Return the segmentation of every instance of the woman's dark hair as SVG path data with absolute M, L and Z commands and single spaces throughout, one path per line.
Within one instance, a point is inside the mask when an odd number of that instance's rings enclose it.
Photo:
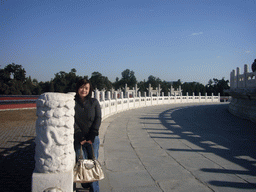
M 79 98 L 79 96 L 78 91 L 81 86 L 88 84 L 90 85 L 90 88 L 89 93 L 86 97 L 86 98 L 91 99 L 92 95 L 92 92 L 93 88 L 91 82 L 87 79 L 80 79 L 76 84 L 76 93 L 75 97 L 78 98 Z

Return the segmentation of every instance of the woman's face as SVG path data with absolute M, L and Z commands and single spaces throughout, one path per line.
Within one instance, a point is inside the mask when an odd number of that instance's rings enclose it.
M 80 98 L 84 99 L 89 93 L 90 89 L 90 84 L 89 83 L 82 85 L 78 90 L 78 94 Z

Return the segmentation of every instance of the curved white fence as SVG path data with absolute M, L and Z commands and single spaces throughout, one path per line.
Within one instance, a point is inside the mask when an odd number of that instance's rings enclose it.
M 163 96 L 141 97 L 127 98 L 114 99 L 100 100 L 99 95 L 100 94 L 96 94 L 96 98 L 100 101 L 101 111 L 102 109 L 102 118 L 104 119 L 110 116 L 120 112 L 132 109 L 143 107 L 158 105 L 170 104 L 181 103 L 201 103 L 220 102 L 220 95 L 218 96 L 213 96 L 215 95 L 209 96 L 205 95 L 205 96 Z

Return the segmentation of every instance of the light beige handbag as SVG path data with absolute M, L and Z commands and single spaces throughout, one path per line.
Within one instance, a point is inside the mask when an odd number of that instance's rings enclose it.
M 104 179 L 104 174 L 101 167 L 100 163 L 95 158 L 93 148 L 91 145 L 92 149 L 93 158 L 91 159 L 83 159 L 83 155 L 82 144 L 81 146 L 79 159 L 75 165 L 73 172 L 74 178 L 73 178 L 75 183 L 88 183 L 101 180 Z

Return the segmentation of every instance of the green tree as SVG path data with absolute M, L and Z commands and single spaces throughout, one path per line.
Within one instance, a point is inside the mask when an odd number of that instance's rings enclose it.
M 14 63 L 13 63 L 11 64 L 10 64 L 5 67 L 5 72 L 6 70 L 9 74 L 9 78 L 11 79 L 11 75 L 13 75 L 13 79 L 17 79 L 15 80 L 20 81 L 23 83 L 25 81 L 26 77 L 26 72 L 24 68 L 23 69 L 22 65 L 18 65 Z
M 55 91 L 54 88 L 54 84 L 52 80 L 51 83 L 50 81 L 48 86 L 49 92 L 54 92 Z
M 59 71 L 61 72 L 56 73 L 54 79 L 53 78 L 54 90 L 55 92 L 59 92 L 63 93 L 67 86 L 67 81 L 66 79 L 67 73 L 63 71 Z
M 146 87 L 146 81 L 144 80 L 145 81 L 140 81 L 138 84 L 138 86 L 139 90 L 137 91 L 140 91 L 143 97 L 144 95 L 145 97 L 144 92 L 147 92 L 147 88 L 149 87 Z
M 25 83 L 24 81 L 23 88 L 24 88 L 22 94 L 25 95 L 31 95 L 35 87 L 32 81 L 30 75 L 27 79 L 26 77 Z
M 195 91 L 195 95 L 197 95 L 198 96 L 200 92 L 202 94 L 200 95 L 205 95 L 206 89 L 204 85 L 200 83 L 197 83 L 196 86 Z
M 181 87 L 182 83 L 180 79 L 177 80 L 179 81 L 176 81 L 172 82 L 172 85 L 174 89 L 178 89 L 180 85 Z
M 10 73 L 5 69 L 0 69 L 0 80 L 1 82 L 6 83 L 10 80 L 11 80 L 10 75 Z
M 93 88 L 100 90 L 106 89 L 104 90 L 110 90 L 112 88 L 112 84 L 108 79 L 108 78 L 104 76 L 103 77 L 101 73 L 97 72 L 93 72 L 90 79 L 89 79 L 92 84 Z
M 151 85 L 151 87 L 155 89 L 156 88 L 160 85 L 159 84 L 161 85 L 162 82 L 160 78 L 159 80 L 159 78 L 152 75 L 151 74 L 148 78 L 148 82 L 147 80 L 146 85 L 148 87 L 150 83 Z
M 24 84 L 26 80 L 26 72 L 24 68 L 20 65 L 18 65 L 14 63 L 10 64 L 8 64 L 4 69 L 0 69 L 0 90 L 0 94 L 12 94 L 16 95 L 19 94 L 23 94 L 24 90 L 28 91 L 27 90 L 26 86 Z
M 48 81 L 44 82 L 40 81 L 42 82 L 39 82 L 39 87 L 41 88 L 41 92 L 43 93 L 48 92 L 54 92 L 54 86 L 52 81 L 50 82 Z M 51 86 L 52 84 L 52 90 L 50 90 L 51 88 L 50 89 Z
M 218 81 L 217 88 L 218 86 L 218 92 L 219 92 L 221 96 L 229 96 L 229 94 L 223 91 L 230 89 L 229 82 L 229 80 L 225 80 L 224 77 L 222 79 Z
M 121 86 L 120 87 L 120 82 L 118 77 L 116 77 L 116 79 L 114 83 L 112 83 L 113 86 L 115 90 L 119 89 Z
M 34 95 L 39 95 L 43 93 L 42 90 L 41 86 L 38 84 L 37 84 L 32 93 Z
M 220 93 L 221 96 L 228 96 L 229 94 L 224 92 L 224 90 L 226 90 L 230 88 L 229 85 L 229 80 L 225 80 L 224 76 L 221 80 L 216 79 L 218 78 L 213 78 L 213 80 L 210 79 L 206 87 L 207 94 L 209 94 L 209 95 L 213 93 L 214 95 L 218 95 Z
M 22 82 L 15 79 L 13 79 L 8 82 L 9 88 L 9 95 L 22 95 L 22 93 L 24 89 Z
M 169 82 L 163 81 L 161 84 L 161 88 L 162 88 L 161 92 L 164 92 L 164 95 L 167 96 L 168 94 L 169 91 L 170 93 L 171 83 Z
M 182 89 L 182 94 L 185 95 L 188 93 L 190 96 L 194 94 L 193 93 L 197 96 L 198 96 L 200 92 L 202 96 L 203 95 L 205 94 L 205 86 L 203 84 L 196 82 L 186 82 L 181 85 Z
M 67 85 L 65 89 L 64 88 L 64 92 L 75 92 L 76 90 L 76 83 L 79 79 L 83 78 L 81 77 L 76 75 L 76 69 L 74 68 L 72 68 L 70 72 L 66 74 L 66 81 Z
M 135 76 L 135 72 L 128 69 L 125 70 L 121 73 L 122 77 L 119 82 L 119 88 L 124 87 L 125 87 L 125 85 L 126 83 L 129 88 L 135 87 L 135 86 L 137 82 L 137 80 Z
M 45 87 L 50 91 L 65 93 L 70 92 L 75 92 L 76 86 L 76 82 L 83 77 L 79 76 L 76 75 L 76 71 L 73 67 L 69 73 L 63 72 L 65 71 L 61 71 L 58 73 L 56 73 L 54 79 Z M 88 78 L 86 75 L 84 78 Z M 53 85 L 54 87 L 51 86 Z

